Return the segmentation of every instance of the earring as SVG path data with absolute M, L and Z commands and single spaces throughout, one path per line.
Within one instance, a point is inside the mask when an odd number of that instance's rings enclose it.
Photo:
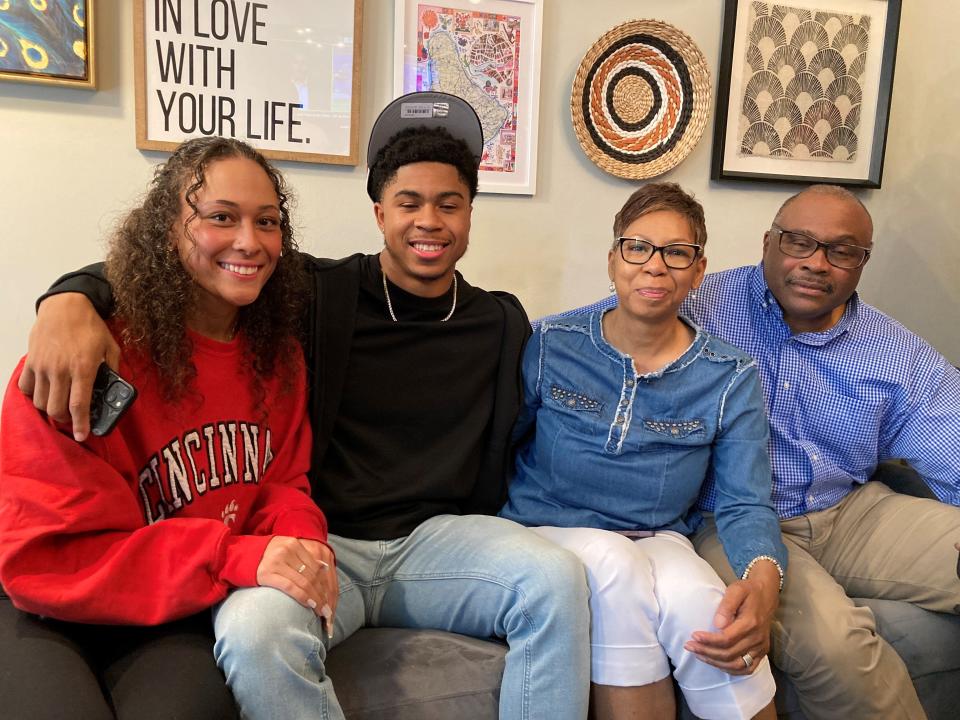
M 695 287 L 693 288 L 692 288 L 688 295 L 689 299 L 694 300 L 698 299 L 697 298 L 697 289 L 699 289 Z
M 614 282 L 611 280 L 608 288 L 610 293 L 615 293 L 616 289 Z

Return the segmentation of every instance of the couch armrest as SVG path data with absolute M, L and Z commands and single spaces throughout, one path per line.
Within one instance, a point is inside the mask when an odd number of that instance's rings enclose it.
M 921 498 L 938 499 L 917 472 L 904 461 L 893 460 L 884 462 L 879 464 L 870 480 L 879 480 L 896 492 Z

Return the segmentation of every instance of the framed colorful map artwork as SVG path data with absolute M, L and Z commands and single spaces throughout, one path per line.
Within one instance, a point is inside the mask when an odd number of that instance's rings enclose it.
M 536 182 L 540 57 L 542 26 L 542 0 L 451 0 L 447 2 L 423 0 L 397 0 L 395 34 L 395 95 L 427 90 L 447 92 L 466 99 L 477 112 L 483 128 L 484 146 L 479 175 L 479 191 L 492 193 L 535 194 Z

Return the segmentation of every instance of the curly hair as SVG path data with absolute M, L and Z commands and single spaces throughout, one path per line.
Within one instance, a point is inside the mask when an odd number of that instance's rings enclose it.
M 370 197 L 375 202 L 381 202 L 383 190 L 394 178 L 401 167 L 418 162 L 437 162 L 451 165 L 456 168 L 460 178 L 468 188 L 471 201 L 476 197 L 478 186 L 478 163 L 465 141 L 456 138 L 443 127 L 416 126 L 406 128 L 395 134 L 373 159 L 370 165 Z
M 613 228 L 613 249 L 617 247 L 618 239 L 629 225 L 642 216 L 653 212 L 667 210 L 675 212 L 687 220 L 693 233 L 696 244 L 703 248 L 707 240 L 704 211 L 702 205 L 690 194 L 685 191 L 676 183 L 662 182 L 643 185 L 630 196 L 615 217 Z
M 216 137 L 204 137 L 183 142 L 165 163 L 157 167 L 149 188 L 140 205 L 125 215 L 109 243 L 105 273 L 112 287 L 120 326 L 120 345 L 139 351 L 154 364 L 161 380 L 163 397 L 172 401 L 183 397 L 197 371 L 191 360 L 192 344 L 187 333 L 187 318 L 197 301 L 199 288 L 183 265 L 172 243 L 185 202 L 192 211 L 182 224 L 182 231 L 190 238 L 189 226 L 197 216 L 197 195 L 204 186 L 207 169 L 219 160 L 242 157 L 258 164 L 270 180 L 279 201 L 282 250 L 273 274 L 253 303 L 239 309 L 236 330 L 245 339 L 245 361 L 255 376 L 255 393 L 262 402 L 262 381 L 282 370 L 282 388 L 292 387 L 293 381 L 282 362 L 283 356 L 294 348 L 302 332 L 303 301 L 307 287 L 302 258 L 297 249 L 289 213 L 293 198 L 281 174 L 256 150 L 242 141 Z

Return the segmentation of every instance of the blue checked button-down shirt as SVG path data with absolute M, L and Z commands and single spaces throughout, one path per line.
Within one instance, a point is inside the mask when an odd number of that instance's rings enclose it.
M 914 467 L 941 501 L 960 507 L 960 372 L 921 338 L 854 295 L 837 325 L 825 332 L 792 335 L 764 278 L 762 264 L 707 275 L 695 299 L 688 299 L 681 312 L 707 331 L 746 351 L 757 360 L 770 425 L 774 507 L 783 519 L 831 507 L 868 478 L 883 459 L 904 458 Z M 700 498 L 700 509 L 713 510 L 717 499 L 716 487 L 708 482 Z M 570 312 L 575 314 L 614 306 L 615 296 Z

